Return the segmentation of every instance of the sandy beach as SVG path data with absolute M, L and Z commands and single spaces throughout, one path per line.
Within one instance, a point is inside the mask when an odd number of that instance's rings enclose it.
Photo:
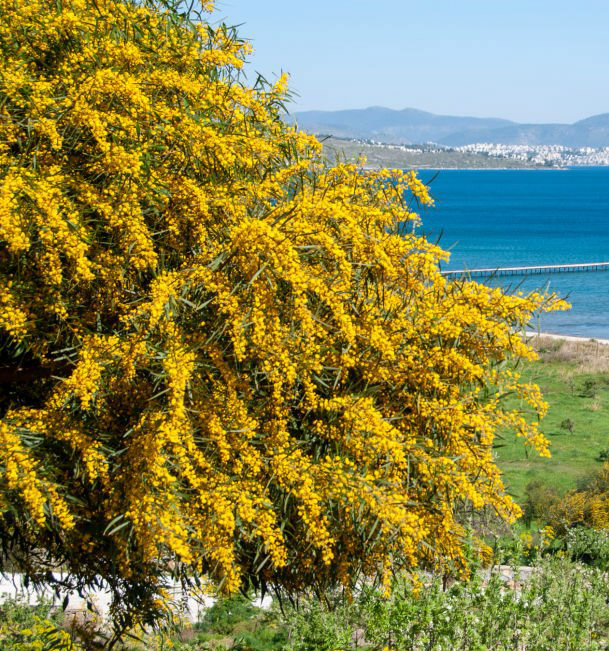
M 602 339 L 581 337 L 564 335 L 546 333 L 542 332 L 528 331 L 525 334 L 526 338 L 547 338 L 559 340 L 563 340 L 573 342 L 578 342 L 582 343 L 587 342 L 595 342 L 600 344 L 609 345 L 609 339 Z

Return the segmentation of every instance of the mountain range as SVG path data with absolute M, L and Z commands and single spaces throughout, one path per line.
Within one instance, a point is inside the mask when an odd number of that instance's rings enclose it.
M 499 118 L 482 118 L 439 115 L 410 108 L 395 110 L 382 107 L 371 107 L 363 109 L 328 111 L 312 111 L 296 112 L 289 119 L 305 131 L 318 134 L 328 134 L 336 137 L 370 139 L 382 142 L 401 144 L 421 144 L 431 142 L 448 146 L 457 146 L 478 143 L 487 143 L 513 145 L 563 145 L 569 147 L 609 147 L 609 113 L 601 114 L 569 124 L 522 124 Z

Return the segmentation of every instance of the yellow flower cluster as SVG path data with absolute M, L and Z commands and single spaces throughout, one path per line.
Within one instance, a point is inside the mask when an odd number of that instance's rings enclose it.
M 30 627 L 16 629 L 4 623 L 0 624 L 0 643 L 13 651 L 44 651 L 50 648 L 60 651 L 80 651 L 83 647 L 74 640 L 68 631 L 63 630 L 55 623 L 49 619 L 44 619 L 38 616 L 34 616 L 34 622 Z
M 0 455 L 0 494 L 5 505 L 20 499 L 41 529 L 31 528 L 31 547 L 48 546 L 74 572 L 118 578 L 114 585 L 160 581 L 160 568 L 208 575 L 227 592 L 239 588 L 247 578 L 292 590 L 340 579 L 347 585 L 360 572 L 385 575 L 439 559 L 463 567 L 462 534 L 453 514 L 460 503 L 494 507 L 505 518 L 515 518 L 519 509 L 506 494 L 492 454 L 496 432 L 509 428 L 544 455 L 548 447 L 536 424 L 505 408 L 500 395 L 511 390 L 539 414 L 546 408 L 536 387 L 524 385 L 499 362 L 534 355 L 517 332 L 537 310 L 565 307 L 559 301 L 535 294 L 516 298 L 471 282 L 448 282 L 438 270 L 448 254 L 402 225 L 419 219 L 409 204 L 430 205 L 429 189 L 411 172 L 364 173 L 359 165 L 324 166 L 319 142 L 280 121 L 286 78 L 272 87 L 248 88 L 237 74 L 249 49 L 229 28 L 213 29 L 151 3 L 108 0 L 0 0 L 0 334 L 14 346 L 24 340 L 31 365 L 43 370 L 33 398 L 30 392 L 3 414 Z M 66 529 L 78 521 L 79 536 L 60 532 L 53 538 L 43 536 L 47 503 Z
M 4 285 L 0 285 L 0 330 L 4 330 L 16 343 L 21 341 L 27 332 L 27 312 L 24 306 L 20 305 L 15 293 L 12 289 L 12 281 L 7 281 Z
M 32 454 L 25 447 L 17 431 L 0 421 L 0 450 L 2 450 L 3 476 L 6 488 L 10 491 L 17 491 L 35 522 L 41 527 L 45 525 L 48 517 L 54 517 L 58 519 L 62 527 L 70 529 L 74 526 L 73 518 L 65 501 L 58 493 L 54 485 L 45 481 L 38 473 L 39 464 Z M 45 512 L 46 505 L 50 507 L 49 511 Z
M 609 464 L 605 463 L 592 479 L 589 486 L 582 490 L 574 490 L 569 492 L 564 496 L 553 501 L 545 515 L 549 524 L 547 528 L 560 534 L 564 534 L 569 529 L 582 526 L 599 530 L 609 528 Z

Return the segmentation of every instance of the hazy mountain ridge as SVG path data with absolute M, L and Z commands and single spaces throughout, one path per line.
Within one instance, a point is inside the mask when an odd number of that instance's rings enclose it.
M 315 111 L 297 112 L 291 117 L 303 130 L 319 134 L 330 134 L 337 137 L 370 139 L 400 144 L 416 144 L 432 142 L 449 146 L 460 146 L 475 143 L 487 143 L 513 145 L 563 145 L 567 147 L 609 147 L 609 113 L 589 117 L 571 124 L 521 124 L 498 118 L 484 118 L 438 115 L 415 109 L 394 110 L 382 107 L 368 107 L 370 108 L 335 111 Z

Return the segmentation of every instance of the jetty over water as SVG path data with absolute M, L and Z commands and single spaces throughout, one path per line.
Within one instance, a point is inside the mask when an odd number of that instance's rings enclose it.
M 570 263 L 558 265 L 529 266 L 517 267 L 490 268 L 478 269 L 467 269 L 443 271 L 442 275 L 448 278 L 470 277 L 469 278 L 480 277 L 513 276 L 559 273 L 609 271 L 609 262 L 596 262 L 594 263 Z

